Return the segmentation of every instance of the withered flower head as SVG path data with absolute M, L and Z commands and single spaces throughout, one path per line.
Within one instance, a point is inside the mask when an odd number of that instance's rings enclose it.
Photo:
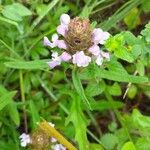
M 66 51 L 71 54 L 75 54 L 76 52 L 81 50 L 85 52 L 85 53 L 89 52 L 87 50 L 93 45 L 92 38 L 92 30 L 88 19 L 82 19 L 78 17 L 77 17 L 73 19 L 72 19 L 69 24 L 68 26 L 68 30 L 66 34 L 65 39 L 67 45 L 67 49 Z
M 49 41 L 47 37 L 44 37 L 44 45 L 49 46 L 52 48 L 57 47 L 66 51 L 64 52 L 60 55 L 56 52 L 55 51 L 52 55 L 52 61 L 48 62 L 48 65 L 52 68 L 53 68 L 58 65 L 60 65 L 62 61 L 67 62 L 72 60 L 72 63 L 77 65 L 79 67 L 84 67 L 88 66 L 92 59 L 95 60 L 95 61 L 97 65 L 101 65 L 103 61 L 104 58 L 109 59 L 109 54 L 105 52 L 102 51 L 98 45 L 99 44 L 104 44 L 107 39 L 108 39 L 110 35 L 108 32 L 104 32 L 101 28 L 97 28 L 93 30 L 88 19 L 84 19 L 79 17 L 75 17 L 74 19 L 70 19 L 70 15 L 64 14 L 60 17 L 60 21 L 61 23 L 57 28 L 57 30 L 58 34 L 62 35 L 63 39 L 59 40 L 57 34 L 52 35 L 52 42 Z
M 42 130 L 38 129 L 32 134 L 31 139 L 32 141 L 31 146 L 34 148 L 32 149 L 39 150 L 48 150 L 50 147 L 50 139 Z

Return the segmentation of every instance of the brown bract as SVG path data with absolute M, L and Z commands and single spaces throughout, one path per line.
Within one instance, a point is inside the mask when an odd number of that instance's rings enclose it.
M 42 130 L 38 129 L 32 134 L 31 138 L 32 142 L 31 146 L 33 150 L 48 150 L 50 147 L 50 139 Z
M 83 19 L 79 17 L 75 17 L 77 18 L 72 19 L 69 24 L 67 33 L 66 34 L 65 39 L 67 46 L 67 52 L 71 54 L 75 54 L 78 51 L 84 51 L 85 53 L 85 54 L 89 52 L 87 50 L 93 45 L 92 38 L 92 29 L 90 23 L 88 19 Z

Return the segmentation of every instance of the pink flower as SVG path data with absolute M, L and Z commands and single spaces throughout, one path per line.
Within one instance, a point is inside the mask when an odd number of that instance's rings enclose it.
M 47 37 L 44 37 L 44 42 L 43 42 L 45 46 L 51 46 L 49 47 L 53 48 L 57 46 L 58 39 L 58 35 L 57 34 L 53 34 L 52 37 L 52 41 L 51 43 Z
M 79 51 L 81 52 L 75 52 L 77 53 L 73 55 L 73 64 L 77 64 L 78 67 L 84 67 L 88 66 L 88 65 L 91 61 L 91 57 L 85 55 L 83 51 Z
M 27 145 L 31 143 L 31 139 L 29 135 L 25 133 L 24 133 L 19 137 L 21 140 L 21 145 L 22 147 L 26 147 Z
M 59 57 L 57 52 L 53 52 L 52 55 L 52 60 L 46 63 L 48 64 L 50 68 L 53 68 L 61 64 L 61 58 Z
M 65 61 L 66 62 L 70 60 L 71 59 L 71 55 L 66 52 L 63 52 L 60 57 L 62 61 Z
M 104 32 L 103 30 L 99 28 L 95 28 L 93 31 L 93 42 L 96 44 L 101 43 L 99 44 L 104 44 L 107 39 L 109 38 L 110 34 L 108 32 Z
M 100 49 L 98 45 L 93 45 L 93 46 L 89 48 L 89 52 L 90 52 L 94 55 L 96 56 L 100 54 Z
M 68 26 L 63 24 L 62 24 L 57 27 L 57 31 L 60 35 L 65 36 L 67 31 L 68 31 Z
M 57 42 L 57 46 L 61 49 L 67 49 L 67 46 L 64 40 L 58 40 Z
M 70 22 L 70 16 L 67 14 L 62 14 L 60 18 L 60 20 L 61 24 L 68 25 Z
M 70 22 L 70 16 L 67 14 L 62 14 L 60 18 L 60 20 L 61 24 L 57 27 L 57 31 L 60 35 L 65 36 L 66 33 L 68 29 L 68 25 Z
M 67 14 L 62 14 L 60 18 L 60 25 L 58 25 L 57 30 L 57 34 L 53 34 L 52 37 L 51 41 L 46 37 L 44 37 L 44 44 L 45 46 L 49 46 L 52 48 L 57 47 L 67 51 L 61 52 L 59 56 L 57 52 L 52 53 L 52 60 L 48 62 L 48 66 L 49 65 L 51 69 L 61 64 L 61 62 L 71 62 L 79 67 L 87 67 L 92 60 L 98 65 L 102 65 L 104 59 L 109 60 L 110 58 L 109 53 L 104 52 L 100 49 L 99 44 L 104 44 L 107 39 L 108 39 L 110 35 L 108 32 L 104 32 L 101 28 L 96 28 L 91 32 L 92 29 L 88 20 L 77 17 L 73 19 L 70 19 L 70 16 Z M 58 35 L 61 35 L 60 40 Z M 85 36 L 84 38 L 84 34 L 85 32 Z

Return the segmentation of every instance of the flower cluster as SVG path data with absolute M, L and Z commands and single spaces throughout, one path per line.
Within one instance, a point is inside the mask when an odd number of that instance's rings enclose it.
M 44 44 L 45 46 L 49 46 L 52 48 L 57 47 L 64 50 L 60 55 L 56 52 L 53 51 L 52 56 L 52 60 L 48 62 L 48 66 L 49 65 L 51 69 L 61 64 L 61 62 L 71 62 L 79 67 L 84 67 L 88 66 L 91 61 L 93 60 L 95 61 L 97 65 L 101 65 L 104 59 L 110 60 L 109 59 L 109 55 L 110 54 L 105 52 L 100 49 L 99 44 L 103 45 L 110 35 L 108 32 L 104 32 L 102 29 L 98 28 L 92 29 L 88 19 L 83 19 L 79 17 L 73 18 L 75 19 L 70 19 L 70 16 L 66 14 L 62 14 L 60 18 L 60 24 L 57 28 L 57 34 L 53 34 L 52 37 L 51 41 L 46 37 L 44 37 Z M 58 34 L 62 37 L 62 39 L 59 39 L 59 38 Z
M 19 137 L 20 139 L 22 148 L 23 147 L 25 147 L 30 144 L 31 146 L 33 144 L 35 139 L 37 138 L 33 136 L 33 137 L 28 134 L 24 133 Z M 53 145 L 51 145 L 51 150 L 66 150 L 66 148 L 61 144 L 57 144 L 56 141 L 57 143 L 57 139 L 56 139 L 52 137 L 53 138 L 51 138 L 47 141 L 53 143 Z M 46 140 L 44 139 L 43 139 L 43 135 L 41 136 L 37 137 L 41 139 L 38 139 L 38 142 L 40 142 L 40 140 Z M 49 122 L 49 125 L 53 127 L 55 126 L 53 123 Z M 39 144 L 37 143 L 36 143 L 37 145 Z M 45 142 L 44 144 L 46 144 Z

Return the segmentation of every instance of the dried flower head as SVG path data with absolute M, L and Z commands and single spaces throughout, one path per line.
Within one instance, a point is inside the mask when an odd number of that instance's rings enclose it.
M 21 146 L 23 147 L 27 147 L 25 146 L 29 145 L 33 148 L 31 149 L 38 150 L 50 150 L 48 149 L 55 150 L 66 150 L 66 149 L 62 144 L 58 144 L 57 139 L 56 139 L 52 137 L 51 138 L 46 134 L 39 128 L 36 128 L 38 129 L 34 131 L 32 135 L 31 135 L 24 133 L 23 134 L 19 136 L 21 142 Z M 49 125 L 53 127 L 56 126 L 53 123 L 49 122 Z
M 91 61 L 93 60 L 95 61 L 97 65 L 101 65 L 105 57 L 108 61 L 109 59 L 109 53 L 102 51 L 98 45 L 99 44 L 104 44 L 107 39 L 108 39 L 110 35 L 108 32 L 104 32 L 101 28 L 97 28 L 93 30 L 88 19 L 83 19 L 79 17 L 73 18 L 75 19 L 70 19 L 70 16 L 66 14 L 62 14 L 60 18 L 60 20 L 61 24 L 57 27 L 57 31 L 59 35 L 61 35 L 63 39 L 59 40 L 58 34 L 54 34 L 52 37 L 52 42 L 47 39 L 49 38 L 45 37 L 44 38 L 44 45 L 46 46 L 50 46 L 51 48 L 58 47 L 65 50 L 65 52 L 64 52 L 60 55 L 56 52 L 52 52 L 52 60 L 47 64 L 52 68 L 61 64 L 61 62 L 67 62 L 69 61 L 75 64 L 79 67 L 84 67 L 88 66 Z
M 32 142 L 32 146 L 33 148 L 38 150 L 43 149 L 47 149 L 50 145 L 50 139 L 45 133 L 44 134 L 42 130 L 38 129 L 31 135 Z

